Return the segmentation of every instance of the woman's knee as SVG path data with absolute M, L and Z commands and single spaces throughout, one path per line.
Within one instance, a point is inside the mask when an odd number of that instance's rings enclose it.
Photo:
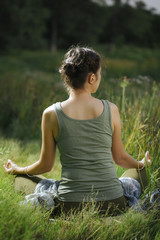
M 40 180 L 44 179 L 46 177 L 44 177 L 40 175 L 30 177 L 26 175 L 17 175 L 15 178 L 14 187 L 15 185 L 15 191 L 20 192 L 21 192 L 27 195 L 28 194 L 29 194 L 33 193 L 36 187 Z
M 142 192 L 143 192 L 147 185 L 147 179 L 146 170 L 144 167 L 142 170 L 138 169 L 129 169 L 124 172 L 121 177 L 128 177 L 132 178 L 136 180 L 140 183 Z

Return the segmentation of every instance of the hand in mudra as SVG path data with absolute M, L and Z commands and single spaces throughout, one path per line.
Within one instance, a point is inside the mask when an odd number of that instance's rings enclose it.
M 2 166 L 4 167 L 6 173 L 11 174 L 16 174 L 18 166 L 15 164 L 9 159 L 8 158 L 7 164 Z
M 151 164 L 151 157 L 149 153 L 149 152 L 148 150 L 145 154 L 145 157 L 139 162 L 142 163 L 143 163 L 144 167 L 146 166 L 150 166 Z

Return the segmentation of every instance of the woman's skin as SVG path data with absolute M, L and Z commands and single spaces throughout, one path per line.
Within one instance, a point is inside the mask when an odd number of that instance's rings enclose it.
M 9 174 L 24 174 L 35 175 L 42 174 L 51 170 L 54 164 L 56 151 L 56 146 L 55 139 L 58 134 L 58 123 L 55 111 L 54 110 L 54 104 L 49 107 L 43 112 L 42 121 L 42 146 L 41 151 L 40 158 L 37 162 L 27 167 L 20 167 L 15 164 L 9 159 L 7 163 L 4 167 L 5 172 Z M 77 90 L 70 88 L 69 94 L 69 98 L 65 101 L 60 104 L 65 114 L 69 116 L 70 118 L 83 120 L 92 119 L 100 116 L 103 111 L 104 106 L 101 100 L 94 98 L 91 94 L 96 92 L 99 86 L 101 79 L 101 69 L 100 67 L 96 74 L 92 73 L 89 73 L 86 79 L 83 89 L 79 89 Z M 144 158 L 138 162 L 134 159 L 128 154 L 124 150 L 121 138 L 121 124 L 120 117 L 118 109 L 116 105 L 110 102 L 111 114 L 111 118 L 113 131 L 112 144 L 112 153 L 115 163 L 122 167 L 127 168 L 133 168 L 140 169 L 147 165 L 151 164 L 150 158 L 151 159 L 149 152 L 147 151 Z

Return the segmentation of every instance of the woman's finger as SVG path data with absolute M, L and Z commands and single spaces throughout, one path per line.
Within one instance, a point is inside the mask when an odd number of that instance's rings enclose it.
M 5 172 L 10 174 L 13 173 L 15 168 L 16 164 L 15 164 L 10 160 L 12 159 L 8 159 L 7 164 L 5 165 L 3 165 Z
M 13 165 L 13 163 L 11 159 L 8 159 L 8 163 L 9 165 Z
M 148 150 L 145 154 L 145 156 L 147 159 L 151 159 L 151 157 L 149 153 L 149 152 Z
M 10 164 L 11 163 L 7 162 L 7 168 L 9 168 Z
M 8 158 L 7 164 L 7 168 L 11 167 L 11 168 L 15 166 L 15 164 L 9 159 Z
M 5 170 L 5 172 L 10 173 L 11 171 L 11 169 L 4 165 L 3 166 Z
M 148 150 L 145 154 L 145 159 L 146 159 L 148 164 L 151 165 L 151 157 Z

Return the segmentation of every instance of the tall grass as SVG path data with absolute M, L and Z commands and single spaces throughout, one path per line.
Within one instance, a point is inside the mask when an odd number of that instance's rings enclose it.
M 128 212 L 117 217 L 108 217 L 102 218 L 98 215 L 98 211 L 93 207 L 88 211 L 85 209 L 79 213 L 66 216 L 63 215 L 52 222 L 49 218 L 50 214 L 39 209 L 34 209 L 29 206 L 19 206 L 19 202 L 23 200 L 24 196 L 14 191 L 14 176 L 5 174 L 2 165 L 6 162 L 9 157 L 21 166 L 25 166 L 34 162 L 39 158 L 40 148 L 40 141 L 37 140 L 25 142 L 13 139 L 0 138 L 0 173 L 1 177 L 0 186 L 0 213 L 0 239 L 47 239 L 78 239 L 100 239 L 122 239 L 126 240 L 139 239 L 154 239 L 159 240 L 160 234 L 160 213 L 156 209 L 149 212 L 143 212 L 135 213 L 131 208 Z M 147 169 L 149 184 L 145 192 L 146 193 L 160 186 L 160 169 L 159 165 L 160 153 L 159 145 L 160 135 L 159 121 L 160 115 L 159 103 L 160 105 L 159 93 L 159 85 L 153 84 L 149 91 L 146 90 L 145 97 L 135 97 L 131 104 L 127 95 L 127 91 L 132 93 L 132 83 L 125 88 L 125 102 L 122 97 L 120 102 L 115 102 L 120 106 L 125 103 L 125 113 L 124 122 L 122 125 L 122 133 L 124 146 L 126 150 L 138 160 L 142 158 L 146 150 L 149 149 L 153 162 L 152 167 Z M 59 153 L 57 153 L 55 164 L 51 172 L 44 174 L 46 178 L 60 179 L 60 170 Z M 117 167 L 117 172 L 119 177 L 124 171 L 124 169 Z M 150 100 L 151 102 L 154 95 L 154 104 L 150 108 Z M 122 93 L 124 89 L 119 86 Z M 107 92 L 110 92 L 109 87 Z
M 3 169 L 3 165 L 9 158 L 19 165 L 24 166 L 31 164 L 39 159 L 41 144 L 40 138 L 35 139 L 34 131 L 39 131 L 36 136 L 40 136 L 40 119 L 43 109 L 55 101 L 61 100 L 66 97 L 57 75 L 51 74 L 52 65 L 48 64 L 47 67 L 39 63 L 34 64 L 34 60 L 32 60 L 32 69 L 26 70 L 30 63 L 31 53 L 20 57 L 26 60 L 21 63 L 22 69 L 14 71 L 12 67 L 12 74 L 9 74 L 4 70 L 0 80 L 3 81 L 3 87 L 0 91 L 6 93 L 1 95 L 1 109 L 3 109 L 3 114 L 1 114 L 1 123 L 5 129 L 5 136 L 0 136 L 0 174 L 1 178 L 0 185 L 0 239 L 5 240 L 11 239 L 18 240 L 51 239 L 64 240 L 68 239 L 81 240 L 79 239 L 90 240 L 116 239 L 125 240 L 141 240 L 160 239 L 160 211 L 156 209 L 148 212 L 134 212 L 131 208 L 128 212 L 116 217 L 99 217 L 98 210 L 94 208 L 94 204 L 89 210 L 84 209 L 80 212 L 66 216 L 62 215 L 53 221 L 50 220 L 50 213 L 37 208 L 35 209 L 28 205 L 26 207 L 18 204 L 24 199 L 23 195 L 14 191 L 14 176 L 5 174 Z M 160 88 L 160 84 L 155 82 L 151 78 L 144 76 L 139 76 L 132 78 L 128 74 L 126 78 L 122 77 L 117 77 L 107 78 L 107 72 L 105 69 L 102 74 L 102 82 L 99 90 L 95 96 L 112 101 L 119 107 L 122 121 L 122 138 L 124 147 L 128 153 L 138 160 L 143 158 L 146 150 L 149 150 L 152 158 L 152 166 L 147 168 L 147 174 L 149 182 L 145 194 L 154 189 L 160 186 L 160 168 L 159 164 L 160 156 L 160 100 L 159 96 Z M 60 179 L 61 168 L 58 151 L 57 151 L 55 164 L 51 172 L 44 174 L 46 178 Z M 116 166 L 118 177 L 126 170 Z M 16 63 L 18 57 L 11 60 Z M 25 141 L 21 140 L 25 134 L 26 136 Z M 44 53 L 38 54 L 41 58 Z M 11 118 L 12 126 L 10 124 L 9 117 Z M 36 62 L 39 57 L 35 56 Z M 50 91 L 52 86 L 54 91 Z M 20 140 L 15 140 L 16 136 Z M 14 134 L 8 131 L 14 131 Z M 39 66 L 42 68 L 40 72 Z

